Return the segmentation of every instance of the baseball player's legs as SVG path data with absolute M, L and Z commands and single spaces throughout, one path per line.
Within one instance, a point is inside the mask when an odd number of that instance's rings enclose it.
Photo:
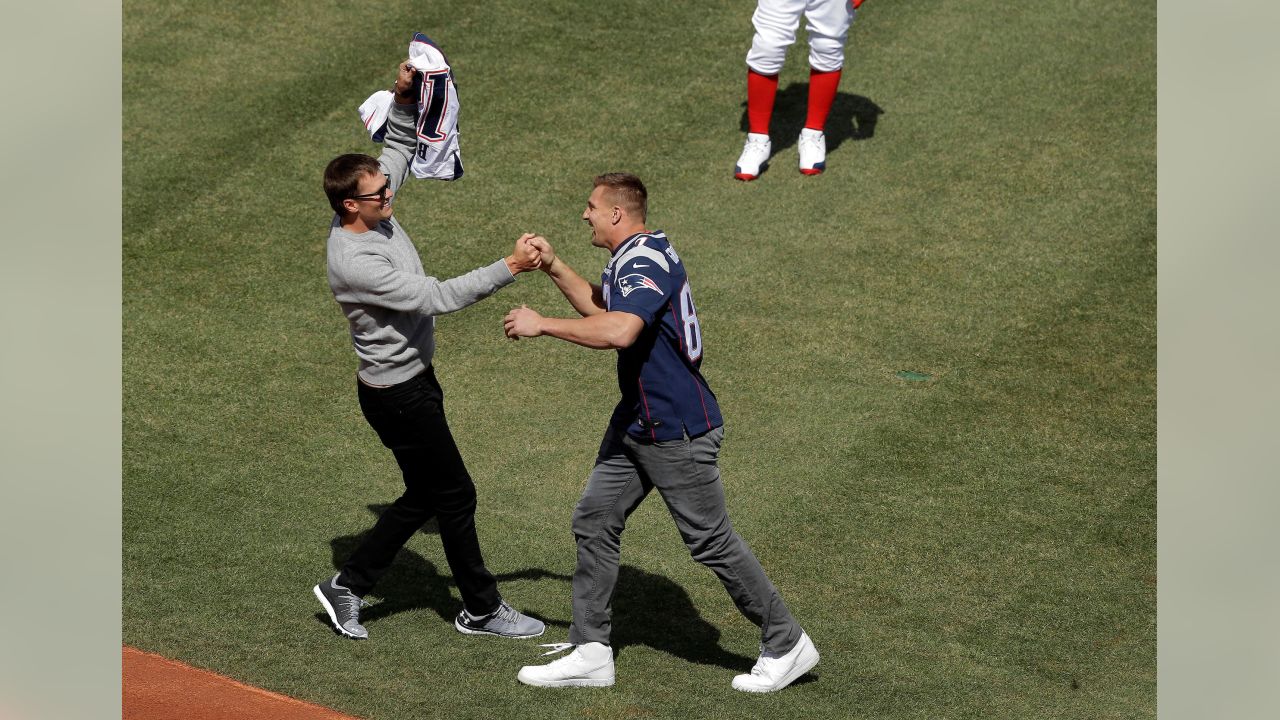
M 848 0 L 809 0 L 805 13 L 809 47 L 810 77 L 806 120 L 797 142 L 799 154 L 799 170 L 806 175 L 819 175 L 825 170 L 826 143 L 825 125 L 836 96 L 844 60 L 844 49 L 849 27 L 854 16 L 852 5 Z
M 782 68 L 787 48 L 795 41 L 800 18 L 806 8 L 806 0 L 760 0 L 751 20 L 756 31 L 746 59 L 747 65 L 759 74 L 769 76 L 778 74 Z
M 799 641 L 802 631 L 747 544 L 733 528 L 728 515 L 717 459 L 724 432 L 721 427 L 694 438 L 652 443 L 627 438 L 625 442 L 642 474 L 661 494 L 693 558 L 714 572 L 744 616 L 761 628 L 761 643 L 771 652 L 786 653 Z
M 849 28 L 854 18 L 854 11 L 849 0 L 809 0 L 805 13 L 807 23 L 806 28 L 810 49 L 809 59 L 811 68 L 821 72 L 832 72 L 842 69 L 844 62 L 844 51 Z
M 621 535 L 628 517 L 646 496 L 651 486 L 643 480 L 623 450 L 620 438 L 626 431 L 611 426 L 606 432 L 595 465 L 573 516 L 572 528 L 577 544 L 577 566 L 572 580 L 573 596 L 573 619 L 569 631 L 569 642 L 576 645 L 595 642 L 609 645 L 611 630 L 611 601 L 619 573 Z
M 389 388 L 371 388 L 361 384 L 359 392 L 363 413 L 382 441 L 394 453 L 405 483 L 405 493 L 388 508 L 346 563 L 338 580 L 358 595 L 368 591 L 389 568 L 397 552 L 433 514 L 438 518 L 441 539 L 447 560 L 468 611 L 479 616 L 493 611 L 500 602 L 496 581 L 484 564 L 474 523 L 477 494 L 443 415 L 443 394 L 430 366 L 421 376 Z
M 755 180 L 764 170 L 772 153 L 769 128 L 777 92 L 779 74 L 783 65 L 787 49 L 796 40 L 796 33 L 806 0 L 759 0 L 751 21 L 756 30 L 746 60 L 748 66 L 747 81 L 747 111 L 749 131 L 741 153 L 735 164 L 734 178 L 745 181 Z

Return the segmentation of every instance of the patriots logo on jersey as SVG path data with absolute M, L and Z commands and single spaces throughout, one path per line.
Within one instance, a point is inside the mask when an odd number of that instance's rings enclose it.
M 656 282 L 644 275 L 639 273 L 632 273 L 627 275 L 619 277 L 616 282 L 617 286 L 623 297 L 627 297 L 631 292 L 642 288 L 646 288 L 654 291 L 662 295 L 663 292 Z

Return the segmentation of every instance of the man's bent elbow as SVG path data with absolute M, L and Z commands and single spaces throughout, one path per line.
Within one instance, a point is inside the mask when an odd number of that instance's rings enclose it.
M 611 348 L 620 350 L 628 348 L 635 343 L 639 335 L 639 330 L 629 327 L 623 327 L 612 334 L 609 340 Z

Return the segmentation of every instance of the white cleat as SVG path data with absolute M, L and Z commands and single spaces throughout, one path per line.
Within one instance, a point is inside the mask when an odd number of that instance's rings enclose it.
M 736 164 L 734 177 L 739 180 L 750 181 L 759 176 L 766 165 L 771 153 L 771 142 L 768 134 L 749 133 L 742 152 Z
M 593 642 L 575 646 L 566 643 L 542 645 L 553 649 L 545 655 L 573 648 L 573 652 L 548 664 L 522 667 L 516 678 L 523 684 L 541 687 L 608 687 L 614 684 L 615 670 L 611 647 L 601 643 Z
M 819 660 L 819 654 L 807 634 L 802 632 L 801 638 L 791 651 L 779 656 L 764 650 L 750 673 L 736 676 L 732 682 L 732 687 L 736 690 L 747 692 L 764 693 L 776 691 L 784 688 L 816 665 Z
M 824 133 L 820 130 L 805 128 L 801 130 L 798 141 L 799 155 L 799 166 L 800 172 L 806 175 L 814 175 L 821 174 L 825 169 L 826 146 Z

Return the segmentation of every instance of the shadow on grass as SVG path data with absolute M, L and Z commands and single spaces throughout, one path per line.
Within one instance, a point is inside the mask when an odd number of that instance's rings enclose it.
M 620 568 L 613 604 L 612 646 L 619 651 L 631 645 L 643 645 L 694 663 L 717 666 L 740 672 L 749 671 L 756 659 L 727 651 L 719 645 L 720 631 L 701 617 L 684 589 L 666 577 L 623 564 Z
M 694 663 L 717 666 L 738 672 L 748 672 L 756 658 L 736 654 L 719 646 L 721 631 L 701 617 L 686 591 L 668 578 L 625 564 L 620 567 L 613 605 L 612 646 L 619 652 L 628 646 L 643 645 Z M 450 623 L 460 608 L 460 602 L 451 595 L 452 578 L 438 574 L 435 565 L 412 550 L 402 549 L 371 595 L 382 599 L 361 612 L 361 623 L 367 624 L 400 612 L 428 609 Z M 341 536 L 330 541 L 333 567 L 338 570 L 364 538 L 366 534 Z M 571 576 L 536 568 L 495 575 L 498 581 L 551 579 L 571 583 Z M 552 619 L 530 612 L 530 616 L 567 632 L 570 621 Z M 438 528 L 433 517 L 419 532 L 438 535 Z M 327 614 L 316 613 L 316 619 L 327 627 L 331 627 Z M 379 516 L 387 505 L 372 504 L 368 508 Z M 813 675 L 806 675 L 795 683 L 813 682 Z
M 885 111 L 868 97 L 838 92 L 834 100 L 825 128 L 827 152 L 832 152 L 846 140 L 865 140 L 873 137 L 878 119 Z M 794 146 L 806 120 L 809 83 L 795 83 L 777 93 L 770 128 L 773 154 Z M 749 131 L 747 105 L 744 100 L 739 129 L 744 133 Z
M 451 623 L 461 607 L 461 602 L 451 595 L 452 577 L 440 575 L 434 564 L 410 549 L 402 548 L 397 554 L 390 568 L 370 594 L 370 599 L 382 598 L 361 612 L 361 623 L 365 624 L 402 612 L 423 609 L 429 610 Z M 330 541 L 332 566 L 338 571 L 372 529 L 360 534 L 341 536 Z M 501 584 L 508 581 L 550 579 L 570 581 L 572 577 L 536 568 L 528 568 L 514 572 L 495 575 L 501 591 Z M 432 516 L 418 532 L 425 535 L 440 535 L 437 520 Z M 567 629 L 569 622 L 549 620 L 529 611 L 530 617 L 535 617 L 549 625 L 557 625 Z M 390 504 L 371 504 L 367 507 L 375 517 L 380 516 Z M 315 616 L 326 626 L 331 627 L 327 614 L 321 612 Z

